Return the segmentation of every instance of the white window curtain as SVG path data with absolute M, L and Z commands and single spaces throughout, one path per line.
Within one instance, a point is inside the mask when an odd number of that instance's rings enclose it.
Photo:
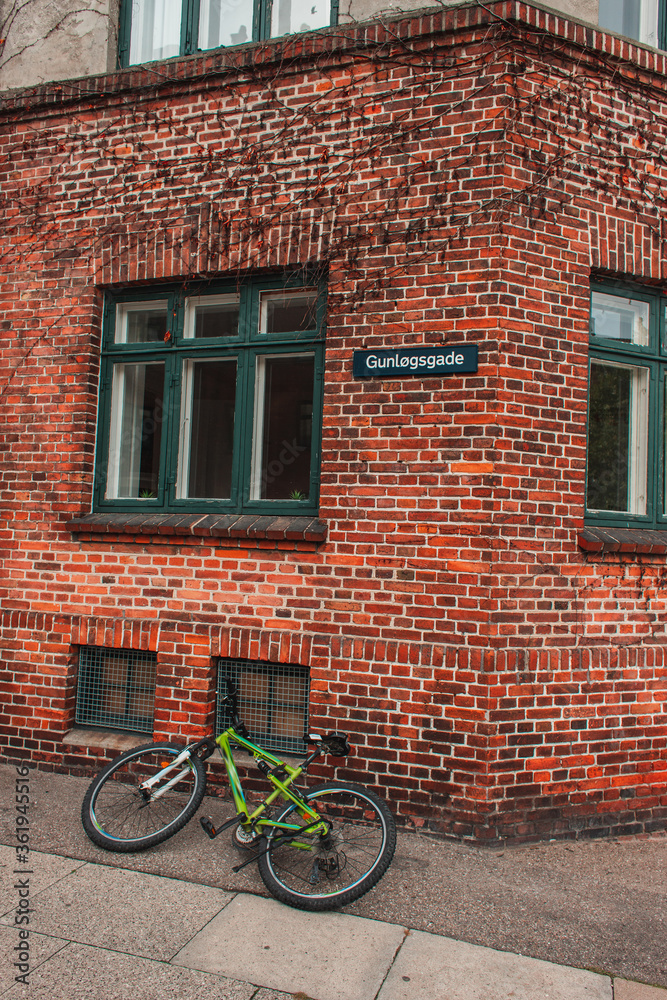
M 131 20 L 130 53 L 129 64 L 135 64 L 178 56 L 180 51 L 181 20 L 182 0 L 133 0 Z
M 230 46 L 252 41 L 253 35 L 253 0 L 201 0 L 199 19 L 199 48 L 203 50 L 223 46 Z
M 588 451 L 588 510 L 600 512 L 612 512 L 643 516 L 646 512 L 647 476 L 649 372 L 646 368 L 594 359 L 591 363 L 589 392 Z
M 271 34 L 273 37 L 286 34 L 318 29 L 330 25 L 330 0 L 272 0 Z

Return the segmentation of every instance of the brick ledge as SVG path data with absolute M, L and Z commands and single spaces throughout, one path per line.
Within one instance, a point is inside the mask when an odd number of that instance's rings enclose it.
M 319 519 L 307 516 L 235 515 L 186 515 L 113 513 L 115 514 L 93 514 L 69 520 L 65 527 L 74 534 L 91 536 L 116 535 L 162 536 L 178 536 L 179 540 L 191 539 L 202 540 L 207 538 L 277 542 L 300 542 L 323 543 L 327 536 L 327 524 Z
M 606 552 L 616 552 L 632 554 L 661 555 L 667 554 L 667 532 L 648 529 L 611 528 L 593 527 L 589 526 L 578 532 L 578 546 L 587 553 Z
M 545 9 L 525 0 L 491 0 L 477 8 L 467 2 L 443 9 L 432 1 L 424 7 L 406 11 L 390 10 L 367 20 L 346 22 L 320 29 L 229 47 L 221 47 L 193 54 L 131 66 L 125 69 L 66 80 L 58 80 L 5 91 L 0 96 L 0 117 L 14 117 L 16 112 L 44 108 L 59 113 L 65 104 L 81 104 L 87 109 L 116 95 L 131 91 L 148 93 L 151 100 L 162 88 L 178 86 L 197 78 L 206 87 L 220 87 L 219 79 L 267 66 L 289 67 L 295 61 L 329 59 L 334 55 L 391 44 L 403 44 L 403 39 L 443 32 L 482 28 L 486 32 L 494 24 L 535 33 L 539 45 L 547 33 L 570 43 L 580 49 L 598 51 L 612 64 L 615 75 L 631 74 L 633 82 L 638 68 L 662 76 L 667 72 L 667 53 L 636 41 L 612 34 L 604 29 L 556 10 Z

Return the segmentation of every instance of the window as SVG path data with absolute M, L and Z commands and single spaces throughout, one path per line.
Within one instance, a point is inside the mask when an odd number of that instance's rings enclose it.
M 667 48 L 667 0 L 599 0 L 599 26 L 654 47 Z
M 261 279 L 237 285 L 217 285 L 202 289 L 171 288 L 149 294 L 109 296 L 106 303 L 100 398 L 95 501 L 97 510 L 196 512 L 313 513 L 317 512 L 323 348 L 324 288 L 301 277 L 279 283 Z
M 153 734 L 153 727 L 156 663 L 156 654 L 137 650 L 117 650 L 98 647 L 82 647 L 79 652 L 79 661 L 75 721 L 79 725 L 128 730 L 141 733 Z
M 276 36 L 318 29 L 336 23 L 338 0 L 122 0 L 119 35 L 119 65 L 125 66 L 182 55 L 223 46 L 231 46 Z
M 665 481 L 667 390 L 666 300 L 662 295 L 639 288 L 597 284 L 592 287 L 591 302 L 587 473 L 587 511 L 589 523 L 631 527 L 667 527 L 667 499 Z
M 309 675 L 307 667 L 222 658 L 218 662 L 216 734 L 222 731 L 232 724 L 229 709 L 224 703 L 227 692 L 227 680 L 231 681 L 239 693 L 239 716 L 248 728 L 251 739 L 255 739 L 267 750 L 300 752 L 304 751 L 304 739 L 308 730 Z

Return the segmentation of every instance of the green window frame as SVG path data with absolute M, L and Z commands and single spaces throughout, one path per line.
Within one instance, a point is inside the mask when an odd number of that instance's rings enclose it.
M 210 283 L 203 287 L 185 285 L 110 294 L 105 299 L 99 403 L 94 509 L 99 512 L 316 514 L 318 509 L 326 284 L 302 273 L 290 276 Z
M 595 281 L 591 286 L 586 501 L 586 523 L 602 526 L 667 529 L 667 484 L 665 476 L 667 440 L 667 299 L 660 293 L 635 284 Z
M 188 55 L 213 48 L 230 46 L 335 25 L 338 19 L 338 0 L 121 0 L 119 28 L 118 63 L 121 68 L 156 60 Z

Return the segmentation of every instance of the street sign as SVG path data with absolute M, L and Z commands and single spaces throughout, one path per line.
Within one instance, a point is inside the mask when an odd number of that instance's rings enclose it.
M 478 369 L 478 345 L 442 345 L 437 347 L 427 346 L 419 348 L 392 349 L 353 351 L 353 375 L 357 377 L 396 378 L 408 376 L 452 375 L 462 373 L 475 373 Z

